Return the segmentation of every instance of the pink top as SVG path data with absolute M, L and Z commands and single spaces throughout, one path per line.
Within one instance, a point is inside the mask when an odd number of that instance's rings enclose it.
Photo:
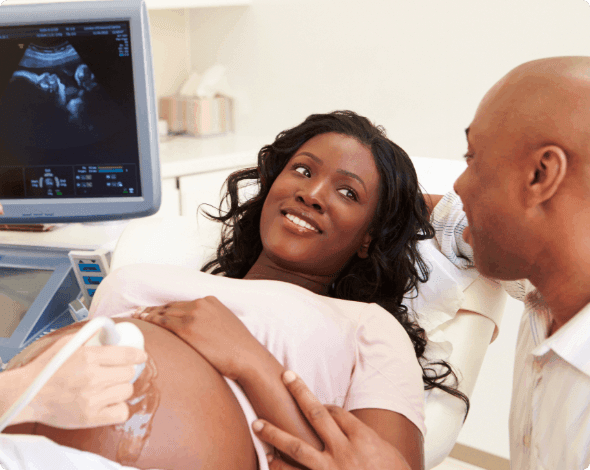
M 401 324 L 388 312 L 377 305 L 330 298 L 315 294 L 301 287 L 279 281 L 231 279 L 177 266 L 141 264 L 122 267 L 109 275 L 100 286 L 93 301 L 90 316 L 129 316 L 138 306 L 157 306 L 173 301 L 188 301 L 211 295 L 216 297 L 235 314 L 284 367 L 298 373 L 322 403 L 338 405 L 347 410 L 374 408 L 389 410 L 404 415 L 425 435 L 424 410 L 424 389 L 421 370 L 410 339 Z

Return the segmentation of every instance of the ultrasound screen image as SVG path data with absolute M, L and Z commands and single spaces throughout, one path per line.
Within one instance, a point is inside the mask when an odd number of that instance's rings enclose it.
M 31 198 L 140 196 L 138 144 L 131 57 L 129 43 L 129 24 L 124 22 L 0 28 L 0 190 L 0 198 Z M 117 186 L 107 181 L 105 168 L 117 168 Z M 90 180 L 80 181 L 81 168 L 98 168 Z
M 73 146 L 95 143 L 112 134 L 122 117 L 121 112 L 113 101 L 97 83 L 96 78 L 87 64 L 83 63 L 71 44 L 65 42 L 58 46 L 47 47 L 31 44 L 27 49 L 18 70 L 14 72 L 7 88 L 3 104 L 10 104 L 15 112 L 20 107 L 21 115 L 17 135 L 4 137 L 8 140 L 13 140 L 36 148 L 61 148 L 65 139 Z M 34 119 L 29 112 L 33 107 L 36 111 Z M 37 127 L 46 132 L 35 132 Z

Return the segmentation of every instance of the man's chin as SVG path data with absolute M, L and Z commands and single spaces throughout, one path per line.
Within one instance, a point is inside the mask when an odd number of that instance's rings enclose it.
M 495 261 L 489 262 L 483 261 L 479 261 L 477 256 L 474 256 L 474 264 L 479 273 L 487 277 L 500 281 L 512 281 L 524 279 L 526 277 L 514 271 L 507 269 L 506 266 L 501 263 Z

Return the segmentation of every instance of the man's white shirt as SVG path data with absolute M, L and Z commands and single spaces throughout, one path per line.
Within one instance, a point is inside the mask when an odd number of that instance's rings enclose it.
M 509 424 L 511 469 L 516 470 L 582 470 L 590 467 L 590 305 L 587 306 L 548 339 L 547 335 L 550 323 L 549 311 L 539 293 L 529 281 L 500 282 L 509 295 L 524 302 L 525 308 L 520 325 L 515 356 L 512 399 Z M 455 193 L 451 191 L 440 201 L 433 212 L 431 220 L 436 232 L 436 238 L 444 254 L 459 268 L 473 267 L 473 254 L 470 246 L 463 241 L 462 235 L 467 223 L 460 199 Z

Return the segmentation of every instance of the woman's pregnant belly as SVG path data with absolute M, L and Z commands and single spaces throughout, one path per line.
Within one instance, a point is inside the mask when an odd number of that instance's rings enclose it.
M 128 402 L 131 413 L 128 422 L 118 425 L 86 429 L 67 430 L 54 428 L 38 423 L 29 423 L 8 427 L 4 433 L 43 435 L 62 445 L 95 453 L 122 464 L 139 468 L 182 469 L 257 469 L 257 459 L 245 416 L 235 396 L 221 375 L 201 355 L 179 338 L 159 326 L 133 319 L 114 319 L 114 321 L 131 321 L 140 328 L 145 338 L 145 348 L 150 358 L 141 376 L 134 385 L 134 395 Z M 31 361 L 64 334 L 79 330 L 84 323 L 78 323 L 62 329 L 42 338 L 20 353 L 11 363 L 11 367 Z

